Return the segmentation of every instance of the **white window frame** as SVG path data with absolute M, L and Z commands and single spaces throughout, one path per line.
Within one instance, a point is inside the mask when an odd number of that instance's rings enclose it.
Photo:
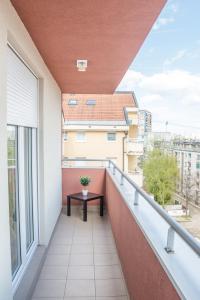
M 76 141 L 79 142 L 86 142 L 86 132 L 82 131 L 78 131 L 80 132 L 76 132 Z M 83 138 L 80 138 L 81 135 Z
M 117 138 L 117 136 L 116 132 L 107 132 L 107 141 L 110 142 L 116 142 Z M 112 134 L 113 135 L 114 133 L 115 139 L 109 139 L 109 135 Z
M 25 223 L 26 225 L 25 204 L 25 192 L 24 169 L 24 130 L 23 132 L 24 127 L 19 127 L 18 125 L 17 129 L 18 133 L 18 166 L 19 196 L 20 223 L 21 252 L 21 261 L 22 261 L 21 265 L 12 281 L 13 293 L 15 292 L 24 274 L 35 251 L 38 244 L 38 204 L 37 181 L 37 135 L 36 130 L 37 129 L 33 128 L 32 133 L 32 160 L 36 162 L 32 164 L 33 192 L 33 201 L 34 211 L 33 209 L 34 215 L 33 217 L 34 221 L 34 240 L 27 253 L 26 248 L 26 228 Z

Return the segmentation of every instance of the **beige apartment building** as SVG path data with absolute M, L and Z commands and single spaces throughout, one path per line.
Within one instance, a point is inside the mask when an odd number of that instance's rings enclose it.
M 94 94 L 63 94 L 63 155 L 65 158 L 82 159 L 111 159 L 137 182 L 141 187 L 142 183 L 142 175 L 138 165 L 138 157 L 143 154 L 143 143 L 138 140 L 138 105 L 134 93 L 126 93 L 106 94 L 100 95 Z

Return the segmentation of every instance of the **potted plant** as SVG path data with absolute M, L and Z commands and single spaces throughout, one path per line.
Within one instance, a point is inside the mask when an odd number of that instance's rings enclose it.
M 89 184 L 91 180 L 90 177 L 86 176 L 81 176 L 80 178 L 80 182 L 83 187 L 87 187 Z M 88 192 L 89 191 L 85 188 L 83 188 L 82 191 L 83 196 L 87 196 Z

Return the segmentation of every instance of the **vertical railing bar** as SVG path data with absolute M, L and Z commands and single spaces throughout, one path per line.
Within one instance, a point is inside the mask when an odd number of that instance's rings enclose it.
M 108 168 L 110 168 L 111 162 L 109 159 L 108 164 Z
M 169 253 L 174 253 L 174 239 L 175 233 L 174 229 L 170 226 L 168 230 L 167 239 L 167 246 L 165 248 L 166 252 Z
M 120 186 L 121 185 L 125 184 L 124 183 L 124 177 L 122 173 L 121 174 Z
M 113 175 L 115 175 L 115 166 L 113 164 Z
M 135 189 L 134 198 L 134 206 L 137 206 L 139 203 L 138 198 L 139 200 L 139 194 L 137 190 L 138 189 Z

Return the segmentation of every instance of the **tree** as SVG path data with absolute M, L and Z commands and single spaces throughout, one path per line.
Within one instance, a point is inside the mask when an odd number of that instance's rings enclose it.
M 155 149 L 149 153 L 147 159 L 144 163 L 143 167 L 144 179 L 144 186 L 147 192 L 153 194 L 156 201 L 160 204 L 164 206 L 165 204 L 170 203 L 172 195 L 175 190 L 176 186 L 176 182 L 178 177 L 178 169 L 177 165 L 176 160 L 173 156 L 167 154 L 158 149 Z
M 183 182 L 183 186 L 184 190 L 183 191 L 183 195 L 185 196 L 186 206 L 186 216 L 188 215 L 189 205 L 189 201 L 193 201 L 191 200 L 195 197 L 194 196 L 195 180 L 191 173 L 191 162 L 188 162 L 188 167 L 186 171 L 185 172 L 184 180 Z

